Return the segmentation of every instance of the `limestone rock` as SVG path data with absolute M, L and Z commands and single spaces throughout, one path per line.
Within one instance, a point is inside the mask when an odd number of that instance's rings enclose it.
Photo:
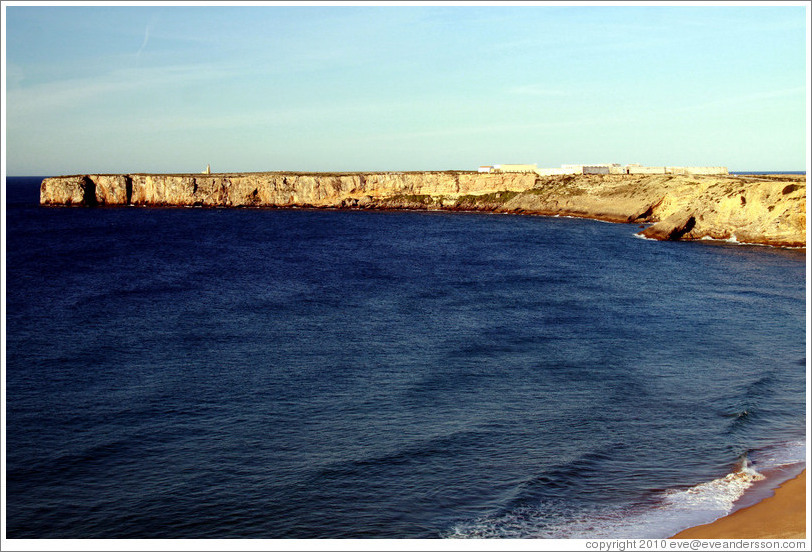
M 716 175 L 573 175 L 541 176 L 531 173 L 490 174 L 467 171 L 429 171 L 423 172 L 333 173 L 279 173 L 78 175 L 44 179 L 39 197 L 42 205 L 110 205 L 236 207 L 283 207 L 477 210 L 493 212 L 578 216 L 616 222 L 654 223 L 642 235 L 662 240 L 725 239 L 805 248 L 806 238 L 806 180 L 798 175 L 740 177 Z
M 88 177 L 94 190 L 96 204 L 101 205 L 124 205 L 128 203 L 128 195 L 131 191 L 131 184 L 127 175 L 89 175 Z
M 696 218 L 693 214 L 683 211 L 671 215 L 666 219 L 655 224 L 638 233 L 645 237 L 662 241 L 669 240 L 675 241 L 680 239 L 694 228 L 696 224 Z
M 88 197 L 86 201 L 88 186 L 88 182 L 85 176 L 71 176 L 65 177 L 45 178 L 40 187 L 40 204 L 45 205 L 83 205 L 92 204 Z

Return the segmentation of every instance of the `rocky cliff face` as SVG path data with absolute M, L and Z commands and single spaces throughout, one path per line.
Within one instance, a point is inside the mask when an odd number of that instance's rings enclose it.
M 356 202 L 362 203 L 395 196 L 454 196 L 462 194 L 501 191 L 526 191 L 536 184 L 535 174 L 483 174 L 459 172 L 430 172 L 412 173 L 327 174 L 264 173 L 246 174 L 194 175 L 90 175 L 61 177 L 45 179 L 41 187 L 41 205 L 120 205 L 225 206 L 232 207 L 265 206 L 285 207 L 290 206 L 330 207 L 354 206 Z
M 741 242 L 797 247 L 806 247 L 806 183 L 804 177 L 740 177 L 685 175 L 576 175 L 538 177 L 534 174 L 482 174 L 469 172 L 447 171 L 441 172 L 366 173 L 327 174 L 277 173 L 191 175 L 79 175 L 45 179 L 41 185 L 40 202 L 44 205 L 75 205 L 94 206 L 117 205 L 166 206 L 272 207 L 477 210 L 481 211 L 586 217 L 616 222 L 655 223 L 641 232 L 643 236 L 661 240 L 692 239 L 734 239 Z

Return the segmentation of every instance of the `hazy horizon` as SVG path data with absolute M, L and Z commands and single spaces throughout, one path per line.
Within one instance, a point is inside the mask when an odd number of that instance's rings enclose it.
M 807 170 L 807 7 L 800 3 L 787 6 L 418 6 L 126 6 L 46 6 L 5 4 L 6 174 L 12 176 L 99 173 L 201 173 L 209 163 L 213 172 L 329 172 L 467 170 L 495 163 L 535 163 L 540 167 L 556 167 L 564 163 L 639 163 L 652 166 L 726 166 L 733 172 Z

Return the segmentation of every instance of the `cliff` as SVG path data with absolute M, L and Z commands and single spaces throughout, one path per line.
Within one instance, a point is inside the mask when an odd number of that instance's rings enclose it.
M 44 179 L 40 188 L 41 205 L 107 206 L 105 205 L 306 208 L 463 210 L 585 217 L 615 222 L 653 223 L 640 234 L 657 240 L 731 239 L 741 242 L 793 247 L 806 246 L 806 177 L 790 175 L 753 177 L 685 175 L 584 175 L 538 176 L 532 173 L 490 174 L 456 171 L 435 172 L 357 173 L 313 173 L 179 174 L 76 175 Z

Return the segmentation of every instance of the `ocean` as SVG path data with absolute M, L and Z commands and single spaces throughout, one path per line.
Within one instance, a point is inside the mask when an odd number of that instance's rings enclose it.
M 658 242 L 636 238 L 637 226 L 580 219 L 471 213 L 171 208 L 47 208 L 37 205 L 39 178 L 7 178 L 6 326 L 7 538 L 660 538 L 724 515 L 752 484 L 766 488 L 798 473 L 805 462 L 805 251 L 716 242 Z

